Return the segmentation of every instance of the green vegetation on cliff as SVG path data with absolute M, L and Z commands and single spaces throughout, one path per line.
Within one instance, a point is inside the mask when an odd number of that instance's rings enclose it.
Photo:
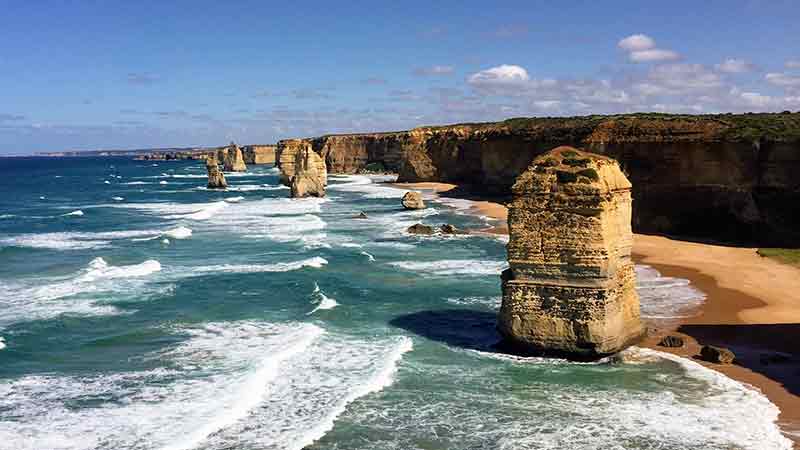
M 800 249 L 772 248 L 760 248 L 757 252 L 760 256 L 774 259 L 782 263 L 791 265 L 800 266 Z

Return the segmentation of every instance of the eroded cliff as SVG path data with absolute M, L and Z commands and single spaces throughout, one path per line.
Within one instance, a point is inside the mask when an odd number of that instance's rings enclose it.
M 357 173 L 376 163 L 399 174 L 399 182 L 440 181 L 461 184 L 480 194 L 508 196 L 517 176 L 525 170 L 534 158 L 559 145 L 572 145 L 617 159 L 635 187 L 633 225 L 637 232 L 655 232 L 718 240 L 782 246 L 800 243 L 800 178 L 794 175 L 800 171 L 800 113 L 776 114 L 712 115 L 697 116 L 649 114 L 555 118 L 511 119 L 504 122 L 417 128 L 409 131 L 386 133 L 334 135 L 298 140 L 306 143 L 324 158 L 331 173 Z M 287 141 L 282 141 L 276 150 L 279 154 Z

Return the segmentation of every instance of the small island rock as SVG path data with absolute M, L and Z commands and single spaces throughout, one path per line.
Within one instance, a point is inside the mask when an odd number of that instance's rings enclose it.
M 405 209 L 424 209 L 425 205 L 423 201 L 422 196 L 419 192 L 410 191 L 405 193 L 402 199 L 402 204 Z
M 407 232 L 411 234 L 430 235 L 434 234 L 434 229 L 430 226 L 418 223 L 407 228 Z
M 710 345 L 706 345 L 702 347 L 700 354 L 701 359 L 708 362 L 719 364 L 730 364 L 734 361 L 735 357 L 734 353 L 730 350 L 726 348 Z
M 208 177 L 208 183 L 207 187 L 210 189 L 223 189 L 227 188 L 227 183 L 223 174 L 222 171 L 220 171 L 218 163 L 217 158 L 213 156 L 209 156 L 206 160 L 206 165 Z

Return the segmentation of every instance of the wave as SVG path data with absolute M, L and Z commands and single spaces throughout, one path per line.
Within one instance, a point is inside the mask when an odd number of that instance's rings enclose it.
M 229 204 L 223 201 L 218 201 L 207 205 L 201 209 L 195 212 L 189 214 L 172 216 L 167 216 L 167 218 L 176 219 L 206 220 L 212 217 L 224 208 Z
M 105 248 L 113 245 L 114 241 L 129 239 L 133 241 L 142 241 L 153 240 L 165 235 L 173 234 L 175 239 L 188 238 L 191 234 L 191 229 L 184 227 L 178 227 L 170 230 L 128 230 L 104 232 L 61 232 L 30 234 L 24 234 L 0 238 L 0 246 L 13 247 L 23 247 L 39 249 L 63 250 L 80 250 Z M 187 229 L 190 234 L 185 234 Z
M 310 315 L 314 313 L 319 310 L 327 310 L 332 309 L 339 305 L 339 304 L 335 299 L 327 297 L 321 290 L 315 281 L 315 288 L 312 294 L 315 298 L 316 305 L 314 309 L 306 314 Z
M 321 268 L 329 262 L 321 257 L 314 257 L 306 259 L 292 262 L 266 264 L 225 264 L 191 267 L 184 268 L 187 271 L 197 273 L 247 273 L 272 272 L 285 272 L 292 271 L 307 267 L 314 268 Z
M 365 251 L 361 251 L 360 254 L 368 257 L 368 260 L 371 262 L 375 262 L 375 259 L 373 255 Z
M 77 210 L 61 215 L 64 216 L 83 216 L 84 214 L 85 213 L 81 210 Z
M 111 200 L 119 201 L 123 201 L 124 199 L 123 197 L 115 196 L 111 198 L 113 199 Z
M 192 234 L 192 230 L 184 226 L 180 226 L 166 231 L 162 235 L 177 239 L 184 239 L 189 238 Z
M 371 177 L 360 175 L 350 175 L 344 176 L 331 177 L 332 181 L 345 180 L 343 183 L 331 183 L 327 188 L 328 190 L 337 191 L 363 193 L 365 198 L 380 199 L 389 199 L 402 198 L 407 190 L 375 184 L 375 181 L 388 181 L 387 177 Z
M 439 260 L 437 261 L 409 261 L 391 262 L 387 264 L 406 270 L 420 272 L 424 275 L 433 276 L 464 275 L 470 276 L 485 275 L 499 275 L 507 266 L 506 261 L 474 260 Z
M 0 338 L 0 350 L 2 350 L 6 348 L 6 345 L 5 340 L 1 335 Z
M 0 412 L 13 414 L 15 421 L 0 421 L 0 435 L 8 448 L 23 449 L 77 450 L 103 448 L 148 448 L 166 450 L 187 450 L 193 448 L 264 448 L 300 450 L 328 432 L 349 403 L 368 394 L 379 391 L 392 383 L 398 362 L 412 347 L 411 340 L 405 337 L 379 340 L 365 340 L 329 333 L 313 324 L 274 324 L 252 321 L 205 324 L 201 326 L 178 328 L 173 331 L 187 339 L 182 345 L 149 356 L 162 368 L 139 372 L 127 372 L 90 377 L 70 376 L 31 376 L 0 382 Z
M 223 200 L 229 203 L 238 203 L 245 199 L 241 196 L 236 196 L 238 197 L 232 197 L 226 198 Z
M 487 297 L 477 296 L 468 296 L 466 297 L 454 297 L 446 298 L 446 302 L 457 305 L 470 306 L 480 306 L 487 307 L 493 310 L 499 310 L 502 302 L 502 296 L 496 296 Z
M 96 257 L 85 268 L 69 276 L 20 280 L 13 284 L 1 285 L 4 295 L 0 302 L 0 327 L 21 321 L 44 320 L 64 315 L 91 316 L 120 314 L 122 312 L 112 305 L 104 304 L 104 299 L 112 296 L 101 294 L 114 293 L 114 300 L 124 300 L 129 295 L 140 301 L 148 298 L 143 289 L 150 275 L 162 270 L 161 264 L 155 260 L 148 260 L 138 264 L 114 266 L 101 257 Z
M 693 287 L 688 280 L 679 278 L 665 277 L 652 267 L 644 265 L 636 265 L 637 283 L 636 288 L 640 298 L 641 312 L 642 317 L 654 319 L 669 319 L 690 317 L 697 314 L 706 297 L 704 293 Z

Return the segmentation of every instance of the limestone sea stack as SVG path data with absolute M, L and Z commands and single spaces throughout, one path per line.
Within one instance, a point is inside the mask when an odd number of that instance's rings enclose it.
M 425 205 L 423 201 L 422 196 L 419 192 L 411 191 L 406 192 L 402 198 L 402 206 L 406 209 L 424 209 Z
M 210 189 L 223 189 L 227 188 L 227 183 L 222 172 L 219 168 L 218 162 L 216 156 L 211 155 L 206 158 L 206 165 L 208 177 L 208 183 L 207 187 Z
M 308 146 L 295 153 L 294 172 L 288 183 L 291 190 L 291 197 L 298 198 L 310 196 L 319 197 L 325 197 L 325 187 L 327 184 L 327 170 L 325 162 L 321 157 Z
M 247 169 L 241 148 L 232 141 L 229 146 L 225 149 L 223 163 L 225 172 L 245 172 Z
M 512 189 L 513 196 L 508 219 L 510 238 L 507 248 L 510 268 L 502 273 L 503 298 L 498 320 L 498 330 L 512 349 L 526 353 L 565 356 L 580 359 L 590 359 L 617 352 L 639 340 L 643 334 L 634 268 L 630 255 L 633 238 L 631 228 L 631 184 L 615 160 L 569 147 L 559 147 L 539 157 L 518 178 Z

